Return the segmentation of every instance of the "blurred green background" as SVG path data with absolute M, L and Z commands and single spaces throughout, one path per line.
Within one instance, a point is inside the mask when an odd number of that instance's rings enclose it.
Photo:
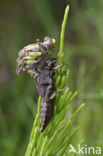
M 66 5 L 69 3 L 70 7 L 70 11 L 68 21 L 66 28 L 64 54 L 65 52 L 64 61 L 68 63 L 68 66 L 70 70 L 70 75 L 69 86 L 72 91 L 78 90 L 79 92 L 78 96 L 72 104 L 72 108 L 78 107 L 78 105 L 85 101 L 86 106 L 78 118 L 77 123 L 80 127 L 76 138 L 76 142 L 81 143 L 79 142 L 83 137 L 88 146 L 103 146 L 103 125 L 102 121 L 103 109 L 103 0 L 70 0 L 66 1 L 60 0 L 20 0 L 22 1 L 14 0 L 0 0 L 0 156 L 23 156 L 25 152 L 28 143 L 29 137 L 33 122 L 36 113 L 37 101 L 37 97 L 38 95 L 34 85 L 33 81 L 27 74 L 23 73 L 17 78 L 15 71 L 16 67 L 16 62 L 18 51 L 26 45 L 34 42 L 38 38 L 42 40 L 44 36 L 48 36 L 56 38 L 57 42 L 56 49 L 52 56 L 56 56 L 59 49 L 59 40 L 61 25 Z

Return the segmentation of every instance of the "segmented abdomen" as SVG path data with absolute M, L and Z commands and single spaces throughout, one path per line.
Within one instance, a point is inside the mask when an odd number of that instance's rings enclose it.
M 50 101 L 46 103 L 44 98 L 42 98 L 41 105 L 41 127 L 40 132 L 43 132 L 46 127 L 50 121 L 52 117 L 54 110 L 54 104 L 53 100 Z

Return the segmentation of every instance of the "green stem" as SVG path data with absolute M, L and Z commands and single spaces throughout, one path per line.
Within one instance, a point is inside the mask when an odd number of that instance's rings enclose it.
M 59 59 L 59 62 L 62 62 L 63 57 L 64 53 L 63 53 L 64 39 L 65 29 L 67 21 L 69 10 L 69 6 L 68 4 L 65 10 L 64 18 L 62 24 L 61 30 L 60 41 L 60 47 L 58 55 Z

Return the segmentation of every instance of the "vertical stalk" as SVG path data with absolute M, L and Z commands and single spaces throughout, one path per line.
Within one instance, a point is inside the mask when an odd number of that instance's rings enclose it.
M 59 62 L 59 64 L 63 62 L 63 55 L 64 55 L 63 51 L 64 43 L 64 39 L 65 29 L 67 21 L 69 10 L 69 6 L 68 4 L 65 10 L 64 16 L 61 28 L 60 42 L 59 54 L 58 52 Z

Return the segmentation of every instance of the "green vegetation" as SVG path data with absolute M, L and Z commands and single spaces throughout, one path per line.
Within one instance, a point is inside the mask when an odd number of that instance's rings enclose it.
M 60 28 L 65 7 L 67 5 L 66 1 L 59 1 L 51 0 L 53 1 L 43 0 L 45 1 L 40 0 L 30 1 L 4 0 L 0 2 L 1 17 L 0 28 L 0 52 L 0 92 L 1 90 L 0 99 L 0 155 L 3 156 L 7 155 L 8 156 L 23 156 L 26 150 L 28 144 L 30 132 L 31 131 L 37 108 L 37 99 L 38 95 L 32 80 L 26 73 L 22 73 L 18 78 L 15 73 L 16 65 L 16 61 L 18 50 L 28 44 L 32 43 L 38 38 L 43 39 L 44 36 L 48 35 L 56 38 L 57 42 L 57 48 L 51 56 L 57 56 L 59 41 Z M 65 43 L 63 51 L 65 55 L 64 56 L 64 61 L 67 62 L 68 66 L 70 70 L 69 83 L 69 87 L 73 92 L 78 91 L 78 95 L 76 99 L 72 101 L 67 111 L 67 116 L 71 115 L 79 106 L 82 103 L 86 103 L 85 110 L 84 108 L 80 113 L 77 121 L 73 124 L 75 128 L 78 124 L 79 128 L 72 142 L 75 148 L 81 140 L 84 139 L 84 145 L 85 143 L 89 146 L 103 146 L 103 125 L 101 120 L 103 112 L 103 76 L 102 72 L 103 68 L 103 28 L 102 30 L 103 24 L 103 0 L 96 1 L 92 0 L 67 0 L 70 6 L 70 10 L 68 23 L 66 27 L 65 39 Z
M 40 133 L 40 128 L 41 124 L 40 117 L 40 111 L 41 99 L 39 98 L 38 104 L 38 108 L 37 112 L 33 126 L 29 142 L 27 150 L 25 156 L 46 156 L 51 155 L 53 156 L 58 155 L 65 156 L 68 154 L 69 148 L 69 144 L 70 144 L 73 137 L 79 128 L 77 127 L 74 128 L 74 122 L 81 109 L 85 106 L 84 105 L 83 103 L 71 116 L 70 115 L 68 121 L 65 117 L 68 111 L 69 106 L 71 102 L 74 98 L 76 96 L 77 92 L 76 91 L 73 95 L 69 90 L 69 88 L 66 88 L 64 92 L 63 90 L 62 93 L 58 93 L 55 100 L 55 106 L 54 113 L 52 119 L 44 132 Z M 65 87 L 65 86 L 67 83 L 68 78 L 69 74 L 69 70 L 68 69 L 66 75 L 65 72 L 66 68 L 64 66 L 63 68 L 56 72 L 54 83 L 55 83 L 56 89 L 59 88 L 59 89 Z M 68 15 L 69 10 L 69 6 L 67 6 L 65 12 L 64 18 L 61 31 L 60 48 L 58 55 L 59 63 L 63 58 L 63 47 L 64 37 L 65 27 Z

